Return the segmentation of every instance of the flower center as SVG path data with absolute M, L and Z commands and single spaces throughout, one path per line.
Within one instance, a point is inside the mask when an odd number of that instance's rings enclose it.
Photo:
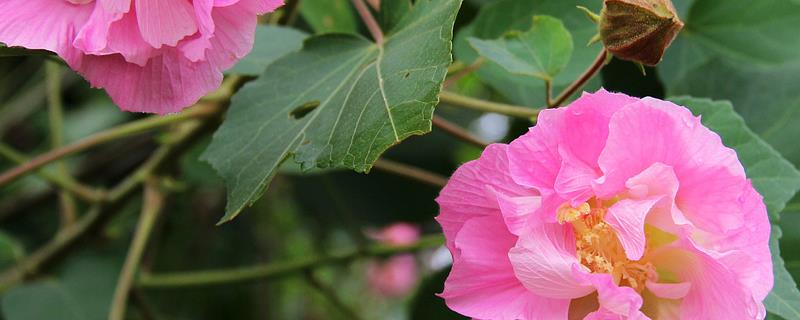
M 577 256 L 581 264 L 586 267 L 593 273 L 606 273 L 611 274 L 616 284 L 620 286 L 628 286 L 640 293 L 644 290 L 646 281 L 656 281 L 658 277 L 656 270 L 652 263 L 646 261 L 646 254 L 641 260 L 633 261 L 628 259 L 621 243 L 612 227 L 603 220 L 608 206 L 613 204 L 594 198 L 574 208 L 565 203 L 557 211 L 557 218 L 560 224 L 569 223 L 573 226 L 576 242 Z

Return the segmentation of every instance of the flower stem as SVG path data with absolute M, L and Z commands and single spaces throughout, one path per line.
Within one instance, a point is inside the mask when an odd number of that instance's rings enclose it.
M 488 143 L 475 136 L 471 133 L 465 129 L 457 125 L 438 116 L 434 116 L 432 120 L 433 126 L 434 126 L 446 133 L 463 141 L 482 149 L 486 148 Z
M 446 91 L 442 91 L 440 94 L 440 98 L 441 102 L 456 106 L 483 112 L 490 112 L 507 115 L 509 116 L 534 120 L 538 115 L 540 110 L 519 106 L 500 103 L 477 99 L 469 97 Z
M 47 89 L 48 112 L 51 143 L 51 148 L 56 149 L 62 147 L 64 143 L 63 128 L 63 106 L 61 94 L 62 90 L 61 82 L 62 72 L 61 66 L 57 62 L 45 61 L 45 74 Z M 72 224 L 77 218 L 76 206 L 75 200 L 69 192 L 61 189 L 58 193 L 60 205 L 60 211 L 62 227 Z M 70 174 L 66 165 L 62 160 L 55 163 L 56 167 L 56 171 L 60 176 L 65 177 Z
M 486 59 L 484 57 L 480 57 L 471 64 L 467 66 L 459 66 L 455 64 L 452 66 L 456 66 L 452 72 L 448 68 L 448 74 L 452 74 L 445 80 L 443 87 L 446 88 L 450 87 L 464 77 L 476 71 L 485 63 Z
M 223 109 L 217 104 L 202 104 L 177 114 L 165 116 L 153 116 L 142 120 L 136 121 L 107 130 L 71 144 L 52 150 L 33 159 L 0 175 L 0 186 L 7 184 L 27 174 L 48 164 L 68 156 L 88 149 L 95 146 L 126 137 L 138 134 L 157 128 L 189 120 L 200 118 L 206 118 L 218 114 Z
M 385 159 L 378 159 L 374 164 L 375 169 L 425 183 L 437 187 L 444 187 L 447 182 L 447 178 L 435 173 L 431 172 L 409 165 Z
M 135 233 L 124 264 L 114 293 L 110 310 L 109 320 L 124 320 L 128 299 L 130 293 L 151 233 L 162 211 L 165 202 L 164 197 L 159 187 L 159 181 L 154 177 L 149 177 L 145 183 L 143 207 Z
M 594 61 L 584 73 L 563 91 L 559 95 L 552 103 L 548 101 L 548 105 L 551 109 L 559 106 L 569 99 L 573 94 L 579 90 L 595 75 L 602 69 L 606 62 L 607 58 L 607 52 L 605 48 L 603 48 L 595 59 Z
M 316 257 L 304 258 L 293 261 L 261 264 L 252 266 L 227 269 L 184 272 L 160 274 L 151 274 L 141 273 L 137 285 L 143 288 L 162 289 L 220 285 L 236 283 L 251 283 L 255 281 L 262 281 L 279 278 L 330 265 L 343 264 L 363 258 L 381 258 L 403 253 L 410 253 L 443 245 L 444 239 L 442 235 L 432 235 L 423 237 L 413 244 L 402 246 L 392 246 L 381 244 L 370 245 L 362 250 L 356 249 Z
M 55 187 L 69 192 L 81 199 L 88 202 L 93 203 L 102 201 L 104 194 L 102 190 L 98 190 L 75 181 L 69 176 L 58 175 L 44 169 L 41 169 L 35 172 L 39 176 Z M 0 143 L 0 156 L 1 156 L 19 165 L 26 163 L 29 159 L 6 144 Z
M 370 11 L 370 10 L 362 0 L 352 0 L 352 2 L 356 8 L 362 20 L 365 24 L 376 43 L 380 46 L 383 45 L 384 37 L 382 30 Z

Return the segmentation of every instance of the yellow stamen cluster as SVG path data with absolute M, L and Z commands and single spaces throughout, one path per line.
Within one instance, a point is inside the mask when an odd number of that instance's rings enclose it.
M 576 207 L 564 203 L 557 211 L 557 218 L 560 224 L 569 223 L 573 226 L 576 242 L 578 260 L 593 273 L 604 273 L 611 274 L 617 285 L 630 287 L 639 292 L 643 291 L 647 280 L 656 281 L 658 276 L 654 266 L 644 258 L 636 261 L 629 260 L 614 230 L 604 220 L 608 204 L 598 199 L 593 199 Z

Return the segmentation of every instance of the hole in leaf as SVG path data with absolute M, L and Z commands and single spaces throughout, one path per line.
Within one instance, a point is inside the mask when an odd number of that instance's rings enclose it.
M 320 106 L 321 103 L 318 99 L 313 101 L 307 102 L 299 106 L 292 110 L 289 114 L 291 118 L 298 120 L 303 118 L 310 113 Z

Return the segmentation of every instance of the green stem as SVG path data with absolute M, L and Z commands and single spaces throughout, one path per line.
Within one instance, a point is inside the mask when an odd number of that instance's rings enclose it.
M 61 66 L 57 62 L 45 61 L 45 75 L 47 87 L 48 114 L 50 131 L 51 145 L 52 149 L 57 149 L 63 146 L 64 142 L 63 115 L 63 106 L 61 94 L 62 90 L 61 82 L 62 72 Z M 63 226 L 71 225 L 77 218 L 76 206 L 75 200 L 70 193 L 64 190 L 59 190 L 60 211 Z M 56 173 L 64 178 L 70 175 L 66 164 L 63 160 L 56 163 Z
M 298 260 L 285 262 L 262 264 L 253 266 L 227 269 L 184 272 L 161 274 L 141 274 L 137 285 L 144 288 L 162 289 L 188 287 L 221 285 L 235 283 L 249 283 L 288 276 L 329 265 L 344 264 L 363 258 L 373 258 L 386 257 L 398 254 L 415 252 L 426 249 L 442 246 L 445 238 L 441 235 L 424 236 L 414 244 L 403 246 L 391 246 L 379 244 L 366 247 L 362 250 L 354 249 L 317 257 L 302 258 Z
M 143 207 L 136 230 L 118 281 L 113 297 L 109 316 L 109 320 L 124 320 L 129 295 L 134 282 L 135 275 L 137 273 L 150 236 L 164 206 L 164 197 L 158 185 L 159 181 L 155 178 L 150 177 L 145 186 Z
M 461 127 L 438 116 L 434 116 L 432 119 L 433 126 L 454 137 L 479 148 L 483 149 L 487 147 L 488 143 L 475 136 L 467 130 Z
M 53 186 L 62 190 L 68 191 L 82 200 L 92 203 L 99 202 L 104 198 L 104 192 L 82 184 L 73 180 L 70 176 L 66 176 L 55 174 L 45 169 L 36 170 L 36 174 Z M 6 144 L 0 143 L 0 156 L 4 157 L 18 165 L 22 165 L 30 160 L 25 156 Z
M 448 69 L 448 76 L 443 85 L 444 88 L 447 88 L 458 82 L 462 78 L 478 70 L 486 61 L 485 57 L 480 57 L 471 64 L 467 66 L 464 66 L 463 63 L 458 62 L 451 65 Z
M 352 0 L 352 4 L 353 3 L 362 20 L 365 24 L 376 43 L 380 46 L 383 45 L 384 37 L 383 33 L 379 25 L 373 16 L 370 10 L 365 3 L 361 0 Z
M 540 110 L 525 107 L 493 102 L 469 97 L 446 91 L 442 91 L 440 94 L 440 98 L 441 102 L 456 106 L 483 112 L 489 112 L 527 119 L 535 119 L 538 115 Z
M 438 174 L 431 172 L 409 165 L 385 159 L 379 159 L 373 164 L 375 169 L 425 183 L 435 187 L 444 187 L 448 180 L 447 178 Z
M 573 94 L 579 90 L 595 75 L 603 68 L 606 63 L 608 56 L 606 49 L 604 47 L 597 56 L 592 64 L 586 69 L 582 75 L 571 84 L 552 102 L 548 101 L 548 107 L 554 108 L 559 106 L 568 100 Z
M 119 126 L 99 133 L 74 143 L 57 149 L 52 150 L 29 161 L 0 175 L 0 186 L 5 185 L 27 174 L 48 164 L 61 159 L 65 157 L 88 149 L 101 144 L 141 133 L 158 128 L 181 122 L 198 118 L 210 117 L 219 113 L 221 109 L 217 104 L 202 104 L 186 110 L 180 113 L 166 116 L 154 116 L 144 119 Z

